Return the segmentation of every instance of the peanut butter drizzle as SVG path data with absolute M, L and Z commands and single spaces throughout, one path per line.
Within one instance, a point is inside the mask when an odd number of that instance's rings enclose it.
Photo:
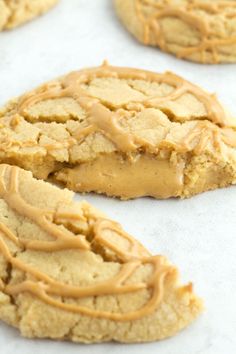
M 114 143 L 118 150 L 124 153 L 128 154 L 142 147 L 147 148 L 151 151 L 156 151 L 163 146 L 172 145 L 164 141 L 158 146 L 154 146 L 144 139 L 142 139 L 124 130 L 119 121 L 121 117 L 134 111 L 139 112 L 143 109 L 148 108 L 155 108 L 160 109 L 164 103 L 174 101 L 186 94 L 191 94 L 197 98 L 204 106 L 206 111 L 206 126 L 210 129 L 218 129 L 221 135 L 221 127 L 230 127 L 231 122 L 230 119 L 218 101 L 215 95 L 208 94 L 196 86 L 176 75 L 169 72 L 162 74 L 156 74 L 151 72 L 134 69 L 113 67 L 104 62 L 101 67 L 73 72 L 60 80 L 60 82 L 52 82 L 41 87 L 33 92 L 22 97 L 18 106 L 18 114 L 23 116 L 27 114 L 27 109 L 40 102 L 51 99 L 70 97 L 77 101 L 87 114 L 86 125 L 82 124 L 73 134 L 70 147 L 77 143 L 81 143 L 88 136 L 97 132 L 101 133 Z M 173 87 L 173 91 L 165 96 L 157 96 L 144 98 L 121 105 L 118 104 L 111 108 L 107 107 L 107 103 L 89 94 L 81 85 L 87 84 L 96 78 L 105 78 L 134 79 L 147 80 L 151 82 L 161 83 L 165 83 Z M 183 141 L 174 147 L 180 151 L 186 149 L 186 145 Z M 232 146 L 232 133 L 231 131 L 228 145 Z M 227 144 L 227 130 L 224 134 L 224 143 Z M 213 124 L 208 124 L 209 119 Z M 52 150 L 54 145 L 49 146 Z M 196 132 L 199 133 L 198 127 Z M 215 127 L 214 124 L 220 127 Z
M 185 153 L 191 150 L 197 155 L 200 155 L 206 148 L 208 144 L 212 144 L 212 145 L 217 151 L 221 152 L 222 148 L 221 141 L 222 135 L 221 137 L 221 132 L 218 127 L 211 126 L 205 121 L 199 121 L 190 131 L 183 139 L 183 143 L 180 148 L 176 143 L 168 141 L 163 141 L 159 147 L 164 148 L 173 147 L 179 152 Z M 232 139 L 231 144 L 232 147 L 236 146 L 236 145 L 232 146 L 236 141 Z M 228 139 L 223 137 L 223 141 Z
M 83 236 L 72 236 L 66 229 L 62 231 L 59 227 L 49 220 L 55 212 L 38 208 L 27 203 L 20 195 L 18 186 L 20 169 L 16 167 L 4 166 L 0 178 L 0 197 L 18 214 L 28 218 L 40 226 L 40 228 L 57 241 L 50 243 L 53 244 L 60 242 L 60 246 L 56 245 L 52 246 L 46 241 L 27 241 L 17 238 L 11 230 L 4 224 L 0 222 L 0 251 L 6 260 L 13 267 L 33 277 L 33 280 L 25 280 L 17 284 L 5 284 L 0 278 L 0 290 L 11 296 L 15 296 L 21 293 L 28 292 L 45 303 L 63 310 L 72 312 L 96 318 L 102 318 L 115 321 L 130 321 L 139 319 L 156 311 L 161 302 L 164 295 L 164 284 L 167 276 L 176 272 L 175 268 L 167 264 L 165 258 L 161 256 L 152 256 L 133 238 L 121 230 L 117 224 L 109 220 L 99 219 L 96 220 L 93 228 L 94 236 L 94 241 L 112 250 L 122 261 L 119 272 L 112 278 L 94 285 L 84 287 L 65 284 L 52 278 L 32 266 L 28 265 L 11 253 L 3 238 L 7 238 L 24 251 L 32 249 L 36 251 L 54 251 L 72 249 L 76 249 L 80 252 L 85 252 L 89 250 L 88 242 L 84 241 Z M 125 313 L 114 313 L 87 308 L 80 305 L 63 302 L 53 297 L 53 295 L 75 299 L 79 299 L 94 296 L 116 295 L 136 292 L 147 288 L 150 292 L 150 298 L 144 306 L 137 310 Z M 139 267 L 146 264 L 150 264 L 153 270 L 152 274 L 146 282 L 127 284 L 129 279 Z M 102 236 L 102 232 L 106 229 L 114 231 L 118 237 L 124 238 L 129 243 L 128 250 L 121 247 L 114 246 L 109 240 Z M 76 214 L 56 213 L 57 217 L 72 219 L 81 219 L 81 216 Z M 10 182 L 8 188 L 4 182 L 7 172 L 10 173 Z
M 180 50 L 177 55 L 180 58 L 185 58 L 197 52 L 201 52 L 201 60 L 204 64 L 206 60 L 205 55 L 208 50 L 212 55 L 213 62 L 217 63 L 219 62 L 218 47 L 236 44 L 236 35 L 228 38 L 211 39 L 211 30 L 209 24 L 205 19 L 193 12 L 193 10 L 203 10 L 216 15 L 221 14 L 224 9 L 230 8 L 234 11 L 225 15 L 229 18 L 233 18 L 236 17 L 236 4 L 231 1 L 220 1 L 216 3 L 205 4 L 204 1 L 194 0 L 190 0 L 186 5 L 184 4 L 177 6 L 171 4 L 171 0 L 164 0 L 160 3 L 150 0 L 135 0 L 135 6 L 138 17 L 143 24 L 144 32 L 143 42 L 146 44 L 151 44 L 150 36 L 153 31 L 156 35 L 156 41 L 158 46 L 164 51 L 168 51 L 167 45 L 161 25 L 158 22 L 158 20 L 170 17 L 178 18 L 190 25 L 197 30 L 200 36 L 200 41 L 198 45 Z M 154 7 L 154 13 L 149 17 L 145 16 L 142 10 L 143 5 L 144 6 Z
M 12 209 L 16 211 L 21 215 L 28 218 L 34 222 L 47 233 L 57 240 L 53 242 L 30 241 L 22 240 L 23 245 L 29 249 L 41 251 L 54 251 L 72 247 L 82 249 L 80 248 L 88 249 L 90 248 L 89 243 L 85 239 L 85 237 L 81 235 L 75 238 L 68 230 L 62 230 L 55 225 L 52 221 L 53 216 L 52 212 L 45 210 L 40 210 L 36 207 L 30 205 L 23 200 L 18 191 L 18 177 L 19 169 L 13 167 L 11 174 L 9 190 L 3 185 L 3 176 L 0 176 L 0 195 Z
M 113 251 L 123 262 L 127 262 L 131 259 L 142 258 L 146 257 L 151 256 L 149 252 L 137 241 L 133 239 L 130 235 L 125 232 L 120 228 L 119 224 L 113 223 L 111 224 L 109 220 L 103 220 L 98 223 L 96 223 L 94 227 L 95 235 L 93 242 L 96 242 L 105 247 Z M 110 242 L 107 238 L 103 236 L 103 230 L 110 230 L 116 232 L 116 234 L 128 241 L 129 245 L 129 249 L 126 251 Z

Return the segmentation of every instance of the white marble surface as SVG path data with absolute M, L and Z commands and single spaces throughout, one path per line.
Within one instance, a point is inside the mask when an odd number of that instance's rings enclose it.
M 236 354 L 236 231 L 236 188 L 231 188 L 207 193 L 185 201 L 170 200 L 166 201 L 158 201 L 147 198 L 126 202 L 95 196 L 88 196 L 88 200 L 105 211 L 109 215 L 122 223 L 128 232 L 132 233 L 154 252 L 164 254 L 179 266 L 184 281 L 193 280 L 197 292 L 205 299 L 206 311 L 193 325 L 175 337 L 158 343 L 138 345 L 122 345 L 111 343 L 103 345 L 83 346 L 71 343 L 35 340 L 26 340 L 20 337 L 18 332 L 0 323 L 0 354 L 50 354 L 67 352 L 71 354 L 81 351 L 85 353 L 123 353 L 194 354 Z M 61 0 L 61 4 L 45 16 L 12 32 L 0 34 L 0 105 L 9 98 L 17 95 L 49 79 L 78 68 L 100 64 L 105 57 L 114 65 L 132 66 L 159 71 L 171 70 L 218 94 L 224 103 L 236 114 L 236 65 L 204 66 L 178 60 L 155 49 L 142 47 L 121 27 L 114 14 L 110 0 Z

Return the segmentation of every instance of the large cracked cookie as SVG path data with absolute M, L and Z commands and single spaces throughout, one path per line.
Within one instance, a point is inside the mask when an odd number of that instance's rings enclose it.
M 0 165 L 0 319 L 19 329 L 25 337 L 56 338 L 85 342 L 96 342 L 113 340 L 124 342 L 139 342 L 156 340 L 171 336 L 192 322 L 202 310 L 202 301 L 193 294 L 192 285 L 181 286 L 178 281 L 178 271 L 162 256 L 153 256 L 137 241 L 123 231 L 120 225 L 108 219 L 85 202 L 73 202 L 73 193 L 67 190 L 62 190 L 46 182 L 34 179 L 31 173 L 14 166 Z
M 114 0 L 117 13 L 119 17 L 129 31 L 141 42 L 147 45 L 157 46 L 163 50 L 174 54 L 178 57 L 203 63 L 236 62 L 236 0 L 230 0 L 226 1 L 220 0 Z
M 141 70 L 112 67 L 106 64 L 100 67 L 78 71 L 46 84 L 7 104 L 0 113 L 0 162 L 13 164 L 32 171 L 37 178 L 47 179 L 49 177 L 64 184 L 69 188 L 77 192 L 88 192 L 92 191 L 126 199 L 144 196 L 150 196 L 158 198 L 179 197 L 188 197 L 202 192 L 236 183 L 236 120 L 229 115 L 214 96 L 172 73 L 158 74 Z
M 35 17 L 40 15 L 47 11 L 59 1 L 57 0 L 17 0 L 19 1 L 11 0 L 0 0 L 0 30 L 11 29 L 24 23 L 34 18 Z

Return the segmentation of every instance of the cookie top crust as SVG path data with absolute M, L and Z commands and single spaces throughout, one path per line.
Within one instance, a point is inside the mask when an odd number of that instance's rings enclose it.
M 31 20 L 35 17 L 40 15 L 44 13 L 54 6 L 59 0 L 38 0 L 34 1 L 30 0 L 17 0 L 19 1 L 11 0 L 0 0 L 0 31 L 14 28 L 22 24 Z
M 163 50 L 177 55 L 177 57 L 205 63 L 236 62 L 236 2 L 233 0 L 224 1 L 220 0 L 137 0 L 115 0 L 116 9 L 119 16 L 129 30 L 142 42 L 147 45 L 157 46 Z
M 27 183 L 31 181 L 30 190 L 39 183 L 31 178 L 31 174 L 16 167 L 0 165 L 0 197 L 13 212 L 32 223 L 31 227 L 35 230 L 39 228 L 42 235 L 30 237 L 27 231 L 19 237 L 4 223 L 0 223 L 1 238 L 0 243 L 0 252 L 9 263 L 15 268 L 26 274 L 26 280 L 15 284 L 5 284 L 1 279 L 1 288 L 7 295 L 15 295 L 26 292 L 31 293 L 43 301 L 61 309 L 95 317 L 126 321 L 138 319 L 155 311 L 162 297 L 163 282 L 168 273 L 174 270 L 170 267 L 162 257 L 152 258 L 149 252 L 133 238 L 122 230 L 118 224 L 104 218 L 100 214 L 93 211 L 87 203 L 74 204 L 72 200 L 72 194 L 66 191 L 66 198 L 58 193 L 54 208 L 44 208 L 36 205 L 43 204 L 41 200 L 34 200 L 30 203 L 22 197 L 20 184 L 24 194 Z M 55 255 L 58 251 L 70 253 L 69 250 L 78 251 L 78 257 L 82 254 L 89 259 L 89 252 L 98 255 L 99 261 L 101 253 L 106 261 L 118 263 L 119 272 L 112 278 L 94 285 L 85 287 L 75 286 L 71 283 L 57 281 L 35 267 L 26 263 L 28 255 L 34 253 L 35 257 L 42 252 L 49 252 Z M 153 291 L 154 297 L 144 308 L 134 313 L 116 314 L 87 309 L 83 307 L 57 301 L 52 295 L 78 299 L 91 296 L 123 294 L 127 292 L 131 293 L 141 289 L 154 286 L 158 288 Z M 153 268 L 154 272 L 148 283 L 144 283 L 124 285 L 127 281 L 143 264 L 150 264 Z M 50 193 L 51 186 L 41 184 L 40 189 L 46 188 L 44 192 Z M 9 241 L 14 250 L 13 255 L 8 247 Z M 53 189 L 54 194 L 60 191 Z M 76 231 L 72 232 L 73 227 Z
M 16 159 L 24 155 L 50 156 L 52 160 L 59 162 L 77 163 L 92 160 L 102 153 L 120 152 L 131 157 L 143 151 L 158 154 L 174 151 L 185 153 L 192 152 L 197 155 L 206 151 L 219 153 L 232 154 L 236 146 L 236 121 L 221 105 L 215 96 L 208 93 L 178 76 L 172 73 L 158 74 L 136 69 L 112 67 L 105 62 L 102 66 L 71 73 L 57 80 L 48 83 L 7 104 L 0 113 L 0 137 L 1 145 L 0 158 L 5 159 Z
M 70 323 L 72 317 L 77 323 L 80 318 L 80 328 L 83 332 L 83 322 L 104 320 L 103 326 L 107 325 L 107 332 L 111 331 L 111 323 L 121 326 L 125 323 L 138 323 L 144 330 L 140 338 L 134 333 L 131 341 L 142 341 L 159 339 L 172 334 L 192 321 L 202 311 L 202 302 L 193 294 L 192 285 L 179 286 L 177 269 L 163 256 L 153 256 L 134 238 L 122 230 L 120 225 L 110 220 L 103 214 L 85 202 L 73 202 L 73 192 L 60 189 L 48 183 L 34 179 L 31 173 L 14 166 L 0 165 L 0 318 L 21 329 L 22 333 L 27 336 L 52 337 L 66 337 L 58 330 L 65 325 L 60 316 Z M 148 316 L 153 316 L 153 326 L 162 327 L 160 319 L 168 308 L 161 309 L 161 305 L 172 300 L 186 318 L 179 321 L 178 316 L 172 316 L 168 327 L 159 329 L 151 335 L 147 329 L 152 326 Z M 51 313 L 58 323 L 59 328 L 55 335 L 53 325 L 47 326 Z M 91 336 L 90 341 L 98 341 L 101 328 L 97 331 L 90 328 Z M 66 339 L 85 341 L 85 337 L 89 335 L 86 328 L 83 339 L 73 337 L 72 332 Z M 116 339 L 122 341 L 128 340 L 127 330 Z M 169 320 L 165 318 L 163 328 Z M 173 300 L 167 299 L 170 293 Z M 44 317 L 44 311 L 49 317 Z

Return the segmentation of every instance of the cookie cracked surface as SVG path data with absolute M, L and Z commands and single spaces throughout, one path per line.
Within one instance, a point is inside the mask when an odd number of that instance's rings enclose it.
M 62 190 L 46 182 L 34 179 L 31 173 L 14 166 L 0 164 L 0 319 L 18 328 L 24 336 L 29 337 L 64 339 L 89 343 L 113 340 L 123 342 L 140 342 L 158 340 L 173 335 L 193 321 L 202 310 L 202 301 L 193 293 L 192 285 L 181 286 L 178 281 L 178 271 L 162 256 L 153 256 L 137 241 L 123 231 L 119 224 L 107 219 L 104 215 L 85 202 L 73 202 L 73 193 L 68 190 Z
M 58 0 L 17 0 L 19 1 L 11 0 L 0 0 L 0 31 L 2 30 L 11 29 L 31 20 L 36 17 L 46 12 L 58 2 Z
M 169 52 L 181 58 L 203 63 L 217 63 L 224 62 L 229 63 L 236 62 L 236 0 L 128 0 L 114 0 L 117 13 L 119 17 L 125 26 L 138 40 L 146 45 L 157 46 L 164 51 Z
M 202 192 L 236 183 L 236 120 L 227 113 L 214 95 L 209 94 L 198 87 L 171 73 L 159 74 L 141 70 L 113 67 L 105 63 L 100 67 L 78 71 L 48 83 L 19 98 L 8 103 L 0 112 L 0 162 L 16 165 L 33 172 L 35 177 L 45 179 L 49 177 L 65 184 L 68 188 L 78 192 L 88 192 L 92 191 L 126 199 L 144 196 L 150 196 L 158 198 L 179 197 L 188 197 Z

